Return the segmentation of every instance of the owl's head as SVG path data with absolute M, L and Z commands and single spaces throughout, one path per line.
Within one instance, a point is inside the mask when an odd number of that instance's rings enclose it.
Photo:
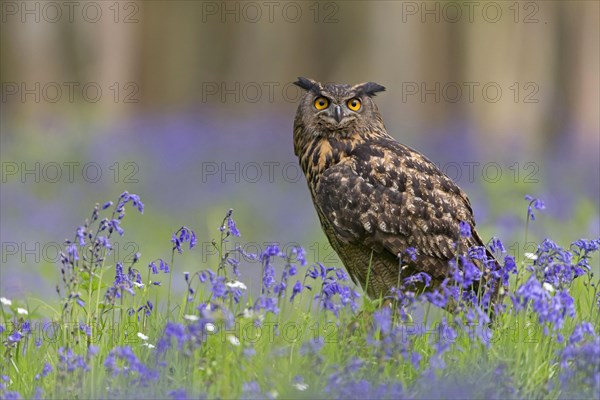
M 362 83 L 353 86 L 344 84 L 324 84 L 307 78 L 299 77 L 295 84 L 306 91 L 300 102 L 296 116 L 295 125 L 304 131 L 316 136 L 333 137 L 344 137 L 365 132 L 384 130 L 383 122 L 373 98 L 378 92 L 384 91 L 385 87 L 373 82 Z

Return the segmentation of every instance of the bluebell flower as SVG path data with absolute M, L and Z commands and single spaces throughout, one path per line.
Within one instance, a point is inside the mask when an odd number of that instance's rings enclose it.
M 512 297 L 514 307 L 517 312 L 522 309 L 526 309 L 530 305 L 533 311 L 538 315 L 538 319 L 541 324 L 549 323 L 554 330 L 562 329 L 566 317 L 575 317 L 575 312 L 574 301 L 567 290 L 559 290 L 553 295 L 539 282 L 534 274 L 525 283 L 518 288 Z
M 414 274 L 404 279 L 404 283 L 406 286 L 410 286 L 414 287 L 416 283 L 423 283 L 425 287 L 429 287 L 430 285 L 431 280 L 431 276 L 424 272 L 420 272 L 415 274 Z
M 392 324 L 392 311 L 390 307 L 382 307 L 373 313 L 373 320 L 375 323 L 375 328 L 385 335 L 389 334 L 391 332 Z
M 482 275 L 481 271 L 475 264 L 471 262 L 466 258 L 461 256 L 460 258 L 460 262 L 463 274 L 462 279 L 458 279 L 455 281 L 462 283 L 464 288 L 470 287 L 475 281 L 479 281 Z
M 44 392 L 42 388 L 40 387 L 36 387 L 34 393 L 34 400 L 42 400 L 44 397 Z
M 406 248 L 405 252 L 409 257 L 411 261 L 416 261 L 417 257 L 417 250 L 413 247 L 409 247 L 407 248 Z
M 300 347 L 299 351 L 300 355 L 304 356 L 309 355 L 318 355 L 324 346 L 324 340 L 321 336 L 317 336 L 319 337 L 309 339 L 307 342 L 303 342 Z
M 600 358 L 600 337 L 594 333 L 592 327 L 586 324 L 582 324 L 576 328 L 570 338 L 568 343 L 560 355 L 561 359 L 561 370 L 560 379 L 565 397 L 594 398 L 600 390 L 600 363 L 597 362 Z
M 237 229 L 236 224 L 232 217 L 230 215 L 227 219 L 227 227 L 229 231 L 233 236 L 240 237 L 241 235 L 240 231 Z
M 459 223 L 460 235 L 465 238 L 471 237 L 472 233 L 471 232 L 471 228 L 470 224 L 464 221 L 460 221 Z
M 7 337 L 7 344 L 9 347 L 21 341 L 23 338 L 24 337 L 20 331 L 14 331 L 12 334 Z
M 322 265 L 324 264 L 318 263 L 317 264 L 308 269 L 306 273 L 306 276 L 315 279 L 319 277 L 322 279 L 325 279 L 329 272 L 333 271 L 336 268 L 332 267 L 326 267 Z
M 557 288 L 565 288 L 570 287 L 572 280 L 589 272 L 590 267 L 588 264 L 588 260 L 591 255 L 590 253 L 594 251 L 592 246 L 588 247 L 589 252 L 583 251 L 576 245 L 572 245 L 571 248 L 578 258 L 577 262 L 574 261 L 574 254 L 570 251 L 562 248 L 555 243 L 546 238 L 538 247 L 536 254 L 537 258 L 534 262 L 534 269 L 539 277 L 543 277 L 543 281 L 548 283 Z
M 347 281 L 349 278 L 346 272 L 346 271 L 341 268 L 336 268 L 335 270 L 335 274 L 338 281 Z
M 578 258 L 577 265 L 576 263 L 575 269 L 578 273 L 578 276 L 590 270 L 589 261 L 591 254 L 598 251 L 600 246 L 600 239 L 590 240 L 583 239 L 579 239 L 571 244 L 570 249 Z
M 514 257 L 512 256 L 507 255 L 504 259 L 504 268 L 507 273 L 511 273 L 516 274 L 517 272 L 517 266 Z
M 129 346 L 117 346 L 110 351 L 105 360 L 104 364 L 105 368 L 115 376 L 120 375 L 128 376 L 135 374 L 137 378 L 134 382 L 146 383 L 147 381 L 151 381 L 157 378 L 158 376 L 157 372 L 149 369 L 140 361 Z
M 292 294 L 290 298 L 290 302 L 292 302 L 295 296 L 300 293 L 303 289 L 303 287 L 302 283 L 298 280 L 297 280 L 292 289 Z
M 71 348 L 60 347 L 58 351 L 59 361 L 58 368 L 65 371 L 70 372 L 80 369 L 84 371 L 88 371 L 89 369 L 87 364 L 83 356 L 75 354 Z
M 243 382 L 242 387 L 242 398 L 247 398 L 245 397 L 250 396 L 250 398 L 254 398 L 256 396 L 264 397 L 261 393 L 260 385 L 255 381 L 250 381 L 248 382 Z
M 39 380 L 41 378 L 46 377 L 51 373 L 53 369 L 50 363 L 45 363 L 43 367 L 41 372 L 35 376 L 35 380 Z
M 165 273 L 170 273 L 170 269 L 168 263 L 163 260 L 164 259 L 159 259 L 160 263 L 159 264 L 159 270 L 163 271 Z
M 347 274 L 338 268 L 325 268 L 322 264 L 318 264 L 319 269 L 315 266 L 307 272 L 307 276 L 315 279 L 322 278 L 321 293 L 315 296 L 320 302 L 324 309 L 333 312 L 337 317 L 339 309 L 343 306 L 350 305 L 352 310 L 356 310 L 358 306 L 356 301 L 360 296 L 357 292 L 346 285 L 340 283 L 348 280 Z M 338 304 L 335 299 L 336 294 L 341 302 Z M 333 272 L 333 275 L 330 276 L 329 272 Z
M 271 258 L 276 257 L 281 257 L 286 255 L 281 252 L 281 250 L 277 244 L 269 244 L 271 245 L 267 245 L 265 249 L 261 255 L 260 258 L 261 261 L 269 261 Z
M 71 243 L 71 244 L 67 246 L 67 253 L 70 259 L 70 260 L 74 262 L 79 260 L 79 256 L 78 252 L 77 247 L 74 243 Z
M 120 226 L 120 221 L 114 219 L 110 221 L 111 230 L 108 231 L 112 233 L 112 229 L 116 230 L 119 234 L 121 236 L 123 236 L 124 232 L 124 231 Z
M 425 292 L 423 295 L 426 300 L 435 306 L 440 308 L 444 308 L 448 302 L 448 297 L 440 291 L 436 290 L 432 292 Z
M 85 231 L 85 227 L 81 226 L 77 228 L 76 233 L 76 237 L 79 242 L 79 244 L 81 247 L 85 246 L 85 236 L 86 238 Z
M 526 196 L 525 194 L 525 200 L 529 201 L 528 210 L 528 219 L 532 220 L 533 221 L 535 220 L 535 216 L 532 209 L 541 210 L 545 209 L 545 205 L 543 201 L 539 199 L 533 197 L 527 194 Z
M 121 194 L 117 207 L 117 212 L 121 212 L 124 206 L 130 201 L 134 207 L 142 214 L 144 210 L 144 205 L 141 200 L 139 196 L 135 194 L 130 194 L 126 191 Z
M 158 274 L 158 269 L 154 261 L 153 261 L 149 264 L 148 268 L 151 270 L 152 274 Z
M 244 348 L 243 353 L 245 357 L 249 358 L 255 355 L 256 355 L 256 351 L 254 347 L 246 347 L 248 348 Z
M 279 313 L 279 309 L 277 303 L 277 299 L 272 297 L 264 296 L 260 296 L 255 303 L 254 308 L 257 310 L 263 309 L 267 312 L 272 312 L 273 314 L 277 314 Z
M 90 356 L 94 356 L 98 353 L 99 349 L 99 347 L 95 345 L 89 345 L 88 348 L 88 355 Z
M 189 398 L 187 392 L 185 388 L 182 388 L 178 389 L 167 392 L 167 394 L 171 399 L 176 400 L 186 400 Z
M 142 312 L 144 313 L 146 317 L 150 316 L 153 309 L 153 304 L 149 301 L 145 302 L 147 303 L 139 307 L 135 310 L 135 314 L 137 314 L 138 322 L 140 319 L 140 312 L 144 311 Z
M 506 251 L 504 246 L 500 239 L 495 237 L 493 237 L 490 243 L 489 247 L 492 253 L 495 253 L 497 250 L 503 253 Z
M 90 326 L 86 325 L 87 324 L 80 323 L 79 325 L 79 329 L 88 337 L 92 335 L 92 331 Z
M 98 244 L 102 247 L 108 249 L 112 249 L 112 246 L 108 237 L 104 236 L 98 236 L 97 241 Z
M 15 400 L 22 399 L 22 397 L 19 392 L 15 391 L 7 391 L 3 393 L 3 399 L 8 400 Z
M 569 339 L 569 344 L 575 344 L 580 342 L 584 340 L 585 336 L 594 336 L 595 334 L 594 328 L 592 324 L 588 322 L 584 321 L 576 326 L 573 331 Z
M 187 227 L 183 226 L 173 234 L 171 240 L 173 244 L 173 250 L 177 250 L 180 255 L 183 251 L 181 247 L 182 243 L 189 243 L 189 249 L 191 249 L 195 246 L 197 242 L 195 233 Z
M 227 287 L 225 284 L 225 277 L 223 276 L 214 276 L 214 279 L 211 280 L 212 289 L 212 295 L 216 298 L 220 298 L 224 299 L 226 296 L 228 292 Z
M 487 254 L 486 250 L 484 246 L 473 246 L 468 249 L 468 254 L 470 258 L 478 260 L 485 261 L 487 260 Z
M 579 255 L 583 251 L 585 254 L 598 251 L 600 246 L 600 239 L 591 240 L 583 239 L 579 239 L 571 244 L 571 248 Z

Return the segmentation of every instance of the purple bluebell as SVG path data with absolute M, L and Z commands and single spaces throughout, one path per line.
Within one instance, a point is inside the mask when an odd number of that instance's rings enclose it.
M 414 286 L 418 283 L 423 283 L 425 287 L 429 287 L 430 285 L 431 280 L 431 276 L 424 272 L 421 272 L 414 274 L 404 279 L 404 285 L 407 286 L 416 287 Z
M 417 257 L 417 250 L 413 247 L 408 247 L 407 249 L 406 247 L 405 253 L 408 255 L 410 260 L 412 261 L 416 261 Z
M 153 261 L 149 264 L 148 268 L 151 270 L 152 274 L 158 274 L 158 269 L 154 261 Z
M 303 287 L 302 283 L 298 280 L 297 280 L 292 289 L 292 294 L 290 298 L 290 302 L 292 302 L 296 295 L 297 295 L 302 292 L 303 288 Z
M 232 236 L 240 237 L 241 235 L 240 231 L 237 229 L 236 224 L 232 217 L 230 215 L 227 219 L 227 227 Z
M 486 261 L 487 259 L 487 254 L 486 250 L 484 246 L 473 246 L 468 249 L 468 253 L 469 257 L 477 260 Z
M 35 380 L 39 380 L 41 378 L 47 377 L 52 371 L 53 369 L 50 363 L 45 363 L 43 367 L 41 372 L 35 376 Z
M 167 396 L 173 400 L 186 400 L 189 398 L 187 392 L 185 388 L 182 388 L 173 390 L 167 392 Z
M 89 337 L 92 335 L 92 331 L 90 326 L 86 325 L 87 324 L 80 323 L 79 325 L 79 329 L 83 332 L 84 332 L 85 335 Z
M 150 369 L 140 361 L 133 351 L 131 347 L 127 346 L 117 346 L 111 350 L 105 359 L 104 364 L 105 368 L 114 376 L 121 375 L 128 376 L 135 375 L 135 379 L 131 382 L 138 382 L 143 384 L 155 380 L 158 376 L 158 372 Z
M 471 231 L 471 227 L 469 223 L 464 221 L 460 221 L 459 223 L 460 235 L 465 238 L 471 237 L 472 233 Z
M 72 372 L 80 369 L 88 372 L 89 368 L 83 356 L 74 353 L 72 349 L 68 348 L 60 347 L 58 351 L 59 360 L 58 369 L 63 371 Z
M 124 231 L 120 226 L 120 221 L 115 219 L 114 219 L 109 222 L 110 229 L 109 227 L 109 233 L 113 233 L 112 232 L 113 229 L 118 232 L 120 236 L 123 236 L 124 232 Z
M 506 251 L 504 246 L 502 242 L 499 238 L 493 237 L 490 243 L 489 247 L 492 253 L 494 253 L 497 251 L 503 253 Z
M 117 212 L 122 211 L 123 207 L 130 201 L 134 207 L 142 214 L 144 210 L 144 205 L 141 200 L 139 196 L 135 194 L 131 194 L 126 191 L 121 194 L 117 207 Z
M 600 336 L 596 335 L 592 328 L 591 324 L 584 323 L 577 326 L 570 337 L 567 345 L 560 355 L 561 363 L 560 362 L 561 370 L 560 379 L 565 398 L 595 398 L 600 391 L 600 363 L 597 362 L 600 358 Z
M 85 227 L 81 226 L 77 228 L 76 233 L 76 237 L 81 247 L 85 246 L 85 236 L 86 238 L 85 231 Z
M 171 240 L 173 244 L 173 250 L 177 250 L 180 255 L 183 251 L 181 247 L 182 243 L 189 243 L 189 250 L 196 246 L 197 241 L 196 236 L 194 232 L 188 228 L 183 225 L 180 229 L 173 233 Z
M 538 210 L 542 210 L 545 209 L 545 205 L 543 201 L 539 199 L 533 197 L 527 194 L 526 196 L 525 194 L 525 200 L 529 201 L 528 210 L 528 219 L 532 220 L 533 221 L 535 220 L 535 216 L 533 211 L 534 209 Z

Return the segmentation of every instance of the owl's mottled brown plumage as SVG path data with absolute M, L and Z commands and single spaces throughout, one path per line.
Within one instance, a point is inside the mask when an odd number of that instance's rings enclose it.
M 294 126 L 294 147 L 309 187 L 323 230 L 355 283 L 360 284 L 372 298 L 388 295 L 391 288 L 398 286 L 400 266 L 404 267 L 401 273 L 403 278 L 418 272 L 425 272 L 433 278 L 433 287 L 449 275 L 449 260 L 471 246 L 484 246 L 476 231 L 471 205 L 467 196 L 455 183 L 422 154 L 398 142 L 388 134 L 372 97 L 386 88 L 372 82 L 356 85 L 324 84 L 300 77 L 296 84 L 306 90 L 297 111 Z M 468 238 L 461 237 L 459 224 L 462 220 L 469 224 L 473 234 Z M 411 261 L 405 252 L 409 246 L 417 250 L 416 261 Z M 350 108 L 352 99 L 358 99 L 362 105 L 356 112 Z M 318 110 L 324 103 L 328 107 Z

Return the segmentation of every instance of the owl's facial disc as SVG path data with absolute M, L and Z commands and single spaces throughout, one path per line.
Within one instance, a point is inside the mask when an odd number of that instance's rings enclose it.
M 327 107 L 321 110 L 317 110 L 317 115 L 320 122 L 329 129 L 334 130 L 339 130 L 348 128 L 356 119 L 357 113 L 349 108 L 345 101 L 336 102 L 332 101 L 328 103 Z M 315 108 L 320 108 L 317 104 Z

